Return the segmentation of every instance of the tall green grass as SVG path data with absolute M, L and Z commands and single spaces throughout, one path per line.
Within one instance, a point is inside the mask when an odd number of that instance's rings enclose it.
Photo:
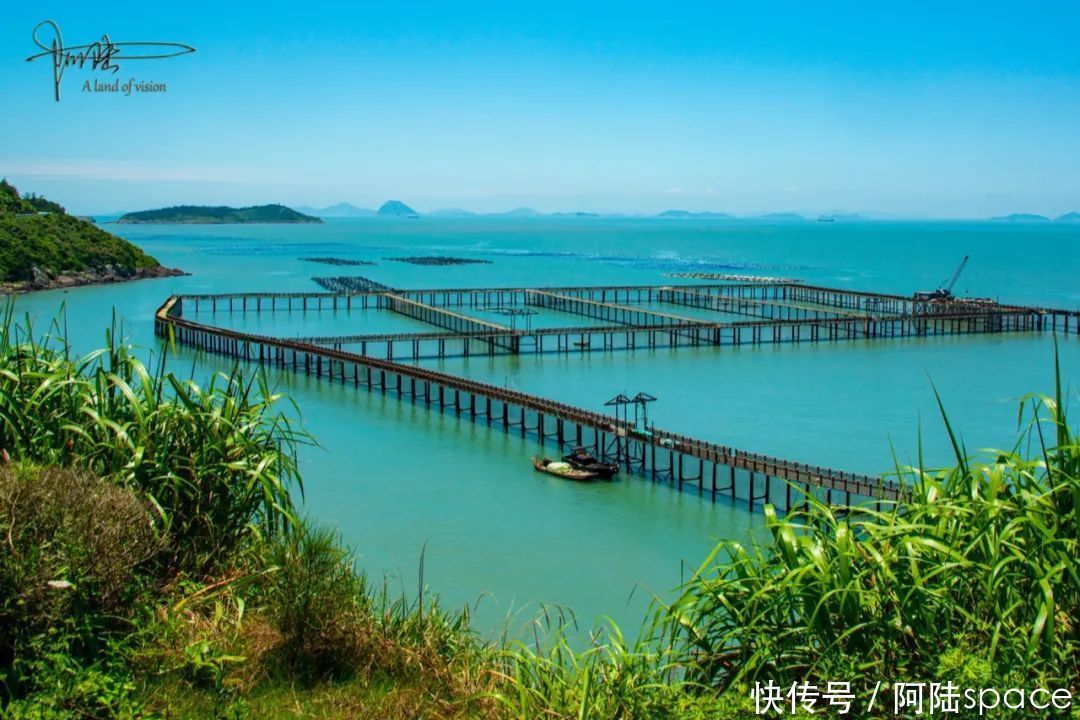
M 971 461 L 942 410 L 946 431 L 956 451 L 956 467 L 934 472 L 919 468 L 898 469 L 910 488 L 903 503 L 879 512 L 868 509 L 846 514 L 812 501 L 808 510 L 780 519 L 770 507 L 765 511 L 772 544 L 748 548 L 730 541 L 719 545 L 673 603 L 665 608 L 662 635 L 689 680 L 721 691 L 738 683 L 771 680 L 783 683 L 810 678 L 855 680 L 950 679 L 942 675 L 968 673 L 988 683 L 1028 682 L 1076 684 L 1080 673 L 1080 448 L 1067 424 L 1059 371 L 1055 397 L 1027 397 L 1020 403 L 1021 438 L 1011 450 L 994 452 L 988 461 Z
M 132 716 L 164 709 L 179 701 L 198 713 L 240 712 L 254 688 L 286 703 L 294 686 L 317 698 L 321 686 L 346 715 L 359 709 L 390 717 L 471 715 L 486 703 L 493 676 L 484 659 L 491 651 L 476 641 L 465 612 L 444 611 L 433 597 L 409 601 L 369 587 L 336 534 L 297 520 L 293 497 L 302 490 L 295 459 L 296 446 L 309 440 L 276 408 L 281 401 L 258 372 L 247 376 L 236 368 L 202 385 L 169 371 L 163 358 L 151 369 L 111 330 L 102 351 L 74 357 L 57 322 L 45 334 L 14 320 L 9 307 L 0 318 L 0 561 L 0 717 Z M 362 700 L 350 701 L 328 686 L 357 687 Z
M 112 331 L 106 334 L 106 349 L 75 358 L 55 323 L 52 335 L 37 334 L 29 323 L 14 324 L 10 304 L 0 319 L 0 449 L 16 460 L 27 460 L 42 465 L 74 466 L 138 490 L 151 498 L 168 530 L 172 551 L 168 557 L 178 571 L 209 572 L 254 531 L 272 535 L 288 528 L 294 522 L 292 492 L 303 490 L 295 461 L 296 444 L 305 439 L 274 406 L 281 398 L 270 390 L 262 373 L 247 378 L 238 370 L 214 376 L 206 387 L 167 371 L 164 359 L 150 371 Z
M 294 451 L 305 440 L 275 408 L 279 400 L 260 375 L 218 374 L 204 387 L 169 372 L 163 360 L 151 371 L 111 332 L 103 351 L 74 359 L 59 332 L 50 339 L 13 323 L 9 310 L 0 321 L 0 448 L 17 466 L 1 472 L 0 514 L 21 551 L 0 554 L 0 578 L 10 590 L 0 600 L 0 648 L 0 705 L 29 710 L 47 702 L 92 716 L 116 715 L 121 707 L 163 709 L 177 704 L 195 714 L 243 716 L 249 698 L 265 716 L 290 712 L 297 692 L 333 706 L 327 714 L 391 717 L 740 718 L 754 713 L 745 688 L 757 681 L 960 680 L 970 686 L 1076 686 L 1080 680 L 1080 447 L 1067 422 L 1060 379 L 1054 397 L 1029 397 L 1020 405 L 1020 438 L 1014 447 L 974 462 L 944 419 L 956 456 L 955 468 L 897 468 L 910 489 L 900 506 L 842 512 L 817 502 L 784 518 L 766 508 L 771 541 L 758 546 L 722 542 L 669 604 L 656 600 L 639 640 L 629 643 L 617 627 L 606 627 L 579 648 L 563 616 L 542 616 L 533 642 L 483 644 L 470 628 L 468 611 L 445 611 L 423 589 L 411 602 L 369 586 L 336 536 L 296 521 L 292 494 L 301 490 Z M 83 603 L 75 593 L 65 605 L 27 603 L 53 575 L 102 596 L 100 588 L 114 588 L 107 606 Z M 152 518 L 161 530 L 139 544 L 128 539 L 125 518 Z M 70 541 L 36 557 L 31 551 L 60 529 Z M 85 519 L 78 511 L 107 505 L 118 512 Z M 107 547 L 127 548 L 102 565 Z M 363 699 L 354 700 L 341 688 L 355 688 Z
M 1068 423 L 1058 367 L 1054 396 L 1029 396 L 1020 401 L 1019 439 L 1011 450 L 990 452 L 982 462 L 970 458 L 942 409 L 944 430 L 957 454 L 955 467 L 933 471 L 918 467 L 896 469 L 910 489 L 901 505 L 839 509 L 809 498 L 804 510 L 780 518 L 771 506 L 764 511 L 771 539 L 756 546 L 722 541 L 669 603 L 656 599 L 640 640 L 630 645 L 614 626 L 594 636 L 584 650 L 575 648 L 559 626 L 548 640 L 513 644 L 503 652 L 501 705 L 512 717 L 605 718 L 687 717 L 740 718 L 755 714 L 748 690 L 756 681 L 777 683 L 847 681 L 866 691 L 880 681 L 952 681 L 963 687 L 1080 687 L 1080 446 Z

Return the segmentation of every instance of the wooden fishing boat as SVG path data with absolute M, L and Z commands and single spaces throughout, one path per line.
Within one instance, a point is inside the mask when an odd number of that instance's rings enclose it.
M 591 455 L 582 447 L 576 447 L 573 452 L 563 457 L 563 460 L 571 465 L 574 469 L 589 472 L 593 472 L 603 479 L 611 479 L 619 470 L 619 465 L 615 463 L 610 463 L 604 462 Z
M 548 458 L 542 458 L 533 456 L 532 459 L 532 464 L 537 471 L 565 479 L 582 482 L 586 482 L 594 480 L 600 477 L 598 473 L 575 469 L 569 463 L 554 461 Z

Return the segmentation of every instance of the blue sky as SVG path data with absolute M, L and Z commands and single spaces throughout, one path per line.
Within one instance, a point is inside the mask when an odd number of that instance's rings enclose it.
M 48 193 L 78 212 L 106 212 L 181 203 L 325 205 L 345 200 L 366 207 L 397 197 L 422 210 L 453 207 L 495 211 L 528 204 L 542 210 L 653 212 L 672 207 L 745 213 L 792 210 L 810 213 L 852 211 L 892 216 L 977 217 L 1019 211 L 1055 214 L 1080 208 L 1080 3 L 836 2 L 590 4 L 570 3 L 301 3 L 268 1 L 259 4 L 178 2 L 165 12 L 145 3 L 20 3 L 6 10 L 0 33 L 0 171 L 23 189 Z M 113 40 L 167 40 L 193 44 L 196 54 L 164 61 L 122 63 L 119 78 L 165 82 L 167 93 L 129 97 L 81 92 L 82 82 L 102 75 L 72 68 L 63 79 L 61 103 L 54 102 L 47 59 L 29 63 L 32 27 L 47 17 L 60 24 L 66 44 L 86 43 L 108 32 Z

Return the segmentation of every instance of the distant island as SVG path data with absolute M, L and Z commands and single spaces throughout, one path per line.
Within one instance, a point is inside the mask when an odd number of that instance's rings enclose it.
M 493 213 L 496 215 L 511 217 L 538 217 L 542 214 L 530 207 L 519 207 L 500 213 Z
M 1013 213 L 1006 216 L 994 217 L 991 221 L 1000 222 L 1049 222 L 1050 218 L 1042 215 L 1027 213 Z
M 656 217 L 661 218 L 688 219 L 732 219 L 733 216 L 725 213 L 706 211 L 692 211 L 676 209 L 669 209 L 658 214 Z
M 870 222 L 890 219 L 882 215 L 863 216 L 856 213 L 834 212 L 812 215 L 789 211 L 763 212 L 756 214 L 734 214 L 717 211 L 671 208 L 655 214 L 582 211 L 541 212 L 531 207 L 519 207 L 504 211 L 476 211 L 458 207 L 445 207 L 422 213 L 399 199 L 385 202 L 375 210 L 346 202 L 320 207 L 302 205 L 291 209 L 282 205 L 270 205 L 237 209 L 225 207 L 194 207 L 188 206 L 125 214 L 117 222 L 141 222 L 211 223 L 242 222 L 321 222 L 320 218 L 415 218 L 424 217 L 443 219 L 488 218 L 619 218 L 673 220 L 686 219 L 728 221 L 757 221 L 773 223 L 840 222 Z M 1080 223 L 1080 212 L 1070 212 L 1053 218 L 1037 214 L 1019 213 L 979 220 L 993 222 L 1026 223 L 1044 222 Z
M 163 267 L 158 261 L 127 241 L 103 230 L 90 221 L 70 215 L 60 204 L 36 195 L 21 196 L 15 187 L 5 180 L 0 180 L 0 291 L 5 294 L 180 275 L 186 273 Z
M 295 209 L 299 212 L 312 216 L 322 218 L 339 218 L 372 217 L 376 216 L 376 211 L 371 209 L 361 208 L 347 202 L 343 202 L 322 208 L 316 208 L 309 206 L 299 206 Z
M 476 211 L 458 207 L 445 207 L 422 213 L 400 200 L 388 200 L 377 209 L 363 208 L 348 202 L 342 202 L 324 207 L 296 206 L 297 211 L 321 218 L 411 218 L 426 217 L 442 219 L 483 218 L 583 218 L 681 219 L 730 220 L 746 219 L 773 222 L 806 222 L 810 219 L 798 213 L 787 211 L 763 213 L 756 215 L 737 215 L 716 211 L 697 211 L 674 208 L 655 214 L 582 211 L 567 211 L 541 212 L 531 207 L 518 207 L 504 211 Z M 859 215 L 824 215 L 830 222 L 836 220 L 862 220 Z
M 177 206 L 153 210 L 130 212 L 120 217 L 116 222 L 124 224 L 151 223 L 176 224 L 223 224 L 256 223 L 292 224 L 303 223 L 322 223 L 321 219 L 301 213 L 279 204 L 235 208 L 224 206 Z
M 420 215 L 415 210 L 398 200 L 391 200 L 386 202 L 378 209 L 377 214 L 380 217 L 401 217 L 416 218 Z
M 1026 213 L 1013 213 L 1008 215 L 990 218 L 992 222 L 1024 223 L 1045 223 L 1049 222 L 1060 223 L 1080 223 L 1080 212 L 1069 212 L 1053 218 L 1040 214 Z
M 788 222 L 805 222 L 806 218 L 798 213 L 784 212 L 777 212 L 773 213 L 767 213 L 760 216 L 760 219 L 766 220 Z
M 419 217 L 420 213 L 399 200 L 391 200 L 386 202 L 376 210 L 367 208 L 362 208 L 347 202 L 343 202 L 321 208 L 309 206 L 298 206 L 297 211 L 319 218 L 360 218 L 383 217 L 403 217 L 414 218 Z M 473 215 L 467 211 L 458 209 L 433 211 L 430 215 L 441 217 L 455 217 Z
M 391 200 L 382 204 L 377 210 L 360 207 L 348 202 L 342 202 L 324 207 L 306 206 L 296 206 L 297 211 L 321 218 L 344 218 L 397 217 L 415 218 L 423 216 L 444 219 L 491 217 L 512 218 L 621 218 L 704 219 L 722 220 L 751 219 L 778 222 L 806 222 L 807 218 L 795 212 L 776 212 L 750 216 L 739 216 L 717 211 L 694 211 L 682 209 L 670 209 L 654 215 L 581 211 L 541 212 L 531 207 L 519 207 L 504 211 L 484 212 L 457 207 L 439 208 L 423 214 L 400 200 Z M 836 217 L 857 218 L 853 215 Z
M 460 208 L 442 208 L 427 213 L 430 217 L 447 218 L 458 218 L 475 217 L 478 213 Z

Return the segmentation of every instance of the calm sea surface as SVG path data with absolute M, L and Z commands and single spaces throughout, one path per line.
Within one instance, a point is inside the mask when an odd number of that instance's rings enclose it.
M 966 253 L 972 258 L 956 289 L 961 293 L 1073 309 L 1080 308 L 1080 225 L 970 223 L 785 223 L 587 219 L 424 219 L 416 220 L 339 220 L 316 226 L 105 226 L 191 276 L 20 296 L 16 307 L 44 324 L 65 308 L 68 334 L 80 352 L 100 346 L 115 310 L 130 341 L 157 352 L 152 320 L 154 309 L 172 292 L 317 291 L 312 275 L 362 275 L 399 287 L 669 283 L 664 273 L 693 271 L 783 275 L 819 284 L 906 294 L 938 286 Z M 285 374 L 273 377 L 299 403 L 304 426 L 320 443 L 301 452 L 308 515 L 339 530 L 370 574 L 414 595 L 422 549 L 426 548 L 425 583 L 448 604 L 476 603 L 480 629 L 517 631 L 545 604 L 567 607 L 587 626 L 608 615 L 633 635 L 651 593 L 667 595 L 688 569 L 701 561 L 716 540 L 760 533 L 761 517 L 729 504 L 710 502 L 634 478 L 611 484 L 582 487 L 535 474 L 527 459 L 539 450 L 533 443 L 362 391 Z M 446 360 L 429 366 L 600 410 L 605 400 L 621 391 L 646 391 L 659 397 L 650 414 L 659 426 L 755 451 L 872 474 L 891 470 L 894 452 L 901 462 L 915 462 L 920 429 L 928 462 L 950 461 L 930 383 L 936 385 L 969 450 L 1011 446 L 1015 436 L 1018 397 L 1051 390 L 1053 342 L 1047 336 L 1011 335 L 603 354 Z M 386 313 L 355 313 L 199 318 L 280 335 L 397 332 L 431 327 Z M 492 264 L 424 267 L 384 261 L 389 257 L 442 254 L 490 260 Z M 203 377 L 226 364 L 183 350 L 173 366 Z M 1061 338 L 1061 364 L 1074 385 L 1080 378 L 1080 339 Z M 314 255 L 375 261 L 378 266 L 340 267 L 298 261 Z M 536 326 L 581 324 L 581 318 L 544 312 Z

